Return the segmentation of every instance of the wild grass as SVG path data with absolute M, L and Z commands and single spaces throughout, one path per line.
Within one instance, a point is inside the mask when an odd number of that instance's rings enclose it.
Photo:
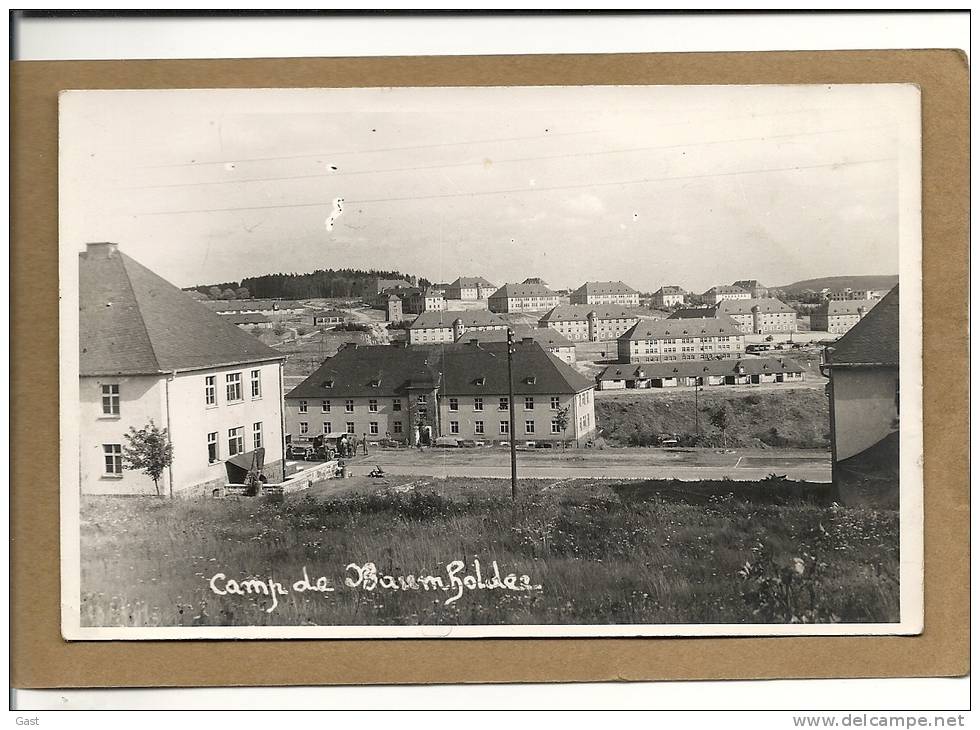
M 898 513 L 827 507 L 827 495 L 815 485 L 758 486 L 721 482 L 677 486 L 667 482 L 524 481 L 516 508 L 510 501 L 508 481 L 451 479 L 427 481 L 427 485 L 323 500 L 310 497 L 192 500 L 84 498 L 82 510 L 82 626 L 523 624 L 742 623 L 802 621 L 888 622 L 898 620 Z M 445 565 L 456 558 L 470 564 L 479 558 L 485 577 L 493 560 L 502 573 L 527 574 L 536 591 L 470 590 L 447 606 L 448 591 L 349 588 L 343 584 L 347 564 L 373 562 L 380 573 L 396 576 L 415 574 L 446 576 Z M 267 595 L 216 595 L 208 580 L 219 571 L 234 580 L 280 581 L 287 589 L 303 576 L 304 566 L 312 582 L 325 575 L 334 592 L 288 591 L 271 613 Z

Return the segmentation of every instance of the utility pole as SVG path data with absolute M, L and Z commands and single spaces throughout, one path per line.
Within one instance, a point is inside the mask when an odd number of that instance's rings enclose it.
M 508 327 L 507 332 L 508 358 L 508 397 L 509 419 L 509 435 L 511 462 L 511 474 L 512 500 L 516 505 L 517 497 L 517 478 L 515 413 L 513 373 L 513 355 L 515 351 L 514 333 L 512 328 Z
M 701 379 L 700 376 L 695 378 L 695 412 L 696 438 L 700 438 L 699 415 L 699 395 Z

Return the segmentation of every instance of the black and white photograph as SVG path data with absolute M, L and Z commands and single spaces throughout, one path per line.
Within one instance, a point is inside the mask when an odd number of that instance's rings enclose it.
M 66 639 L 333 638 L 917 634 L 923 627 L 920 94 L 912 84 L 603 86 L 62 91 L 60 101 L 59 184 L 62 560 L 62 630 Z

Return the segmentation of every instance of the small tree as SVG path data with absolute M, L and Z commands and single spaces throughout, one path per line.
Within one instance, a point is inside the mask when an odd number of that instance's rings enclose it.
M 171 465 L 173 460 L 173 446 L 169 439 L 167 429 L 159 429 L 151 419 L 148 425 L 138 430 L 134 427 L 130 427 L 129 433 L 125 435 L 127 442 L 123 449 L 124 462 L 128 468 L 140 470 L 153 479 L 157 496 L 161 496 L 160 492 L 159 481 L 165 469 Z
M 711 423 L 722 432 L 724 448 L 727 448 L 727 429 L 730 424 L 730 418 L 727 408 L 723 405 L 710 416 Z
M 234 289 L 230 288 L 225 288 L 221 293 L 221 299 L 226 300 L 234 300 L 236 297 L 236 293 Z
M 563 435 L 562 446 L 563 450 L 565 447 L 565 436 L 567 428 L 569 424 L 569 407 L 567 406 L 557 411 L 554 419 L 561 430 Z
M 235 294 L 236 298 L 241 299 L 249 299 L 251 295 L 249 289 L 245 287 L 240 287 L 235 290 Z

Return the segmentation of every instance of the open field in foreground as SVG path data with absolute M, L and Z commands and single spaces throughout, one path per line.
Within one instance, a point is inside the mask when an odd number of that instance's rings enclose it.
M 830 507 L 828 486 L 777 480 L 762 483 L 582 480 L 524 480 L 517 508 L 511 506 L 508 481 L 488 479 L 395 479 L 366 493 L 350 487 L 363 479 L 334 481 L 284 499 L 166 500 L 147 498 L 84 498 L 81 515 L 81 625 L 86 626 L 523 624 L 736 623 L 807 621 L 881 622 L 898 620 L 898 513 Z M 494 560 L 503 584 L 491 590 Z M 480 561 L 481 577 L 477 584 L 474 560 Z

